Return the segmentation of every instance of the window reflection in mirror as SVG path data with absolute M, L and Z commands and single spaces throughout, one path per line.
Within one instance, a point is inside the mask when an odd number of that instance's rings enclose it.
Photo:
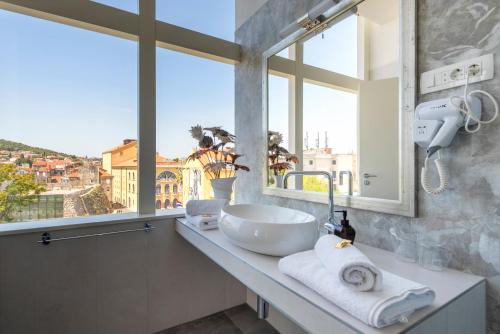
M 269 60 L 268 112 L 269 129 L 285 134 L 287 149 L 298 154 L 299 162 L 290 168 L 301 170 L 321 170 L 331 172 L 334 178 L 335 191 L 337 195 L 357 196 L 395 200 L 399 199 L 400 113 L 399 82 L 400 65 L 399 54 L 399 1 L 389 0 L 380 7 L 380 0 L 366 0 L 358 6 L 357 13 L 345 18 L 328 29 L 299 41 L 295 45 L 282 50 Z M 298 190 L 321 192 L 327 192 L 327 181 L 319 177 L 307 176 L 297 183 Z M 290 49 L 297 53 L 297 62 L 290 56 Z M 269 186 L 278 186 L 270 180 Z
M 356 195 L 358 191 L 357 154 L 357 96 L 355 92 L 349 92 L 308 83 L 304 83 L 303 122 L 303 170 L 308 171 L 326 171 L 331 172 L 335 179 L 334 184 L 336 194 Z M 328 192 L 327 181 L 324 177 L 304 176 L 303 190 Z
M 304 42 L 304 63 L 330 71 L 352 77 L 358 77 L 358 15 L 352 15 L 336 24 L 331 28 L 323 32 L 316 35 L 310 39 Z

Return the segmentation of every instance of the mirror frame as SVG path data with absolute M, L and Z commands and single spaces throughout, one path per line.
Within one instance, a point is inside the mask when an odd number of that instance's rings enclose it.
M 399 48 L 400 58 L 400 80 L 399 84 L 400 92 L 400 104 L 399 137 L 400 145 L 399 168 L 399 200 L 392 200 L 375 198 L 341 195 L 334 195 L 335 205 L 411 217 L 415 217 L 416 213 L 415 164 L 415 146 L 413 140 L 413 125 L 416 91 L 416 0 L 399 0 L 400 8 L 400 44 Z M 323 193 L 270 187 L 268 181 L 267 139 L 268 125 L 268 59 L 312 32 L 306 32 L 299 35 L 291 35 L 262 53 L 262 81 L 263 135 L 266 140 L 263 180 L 263 194 L 324 204 L 328 203 L 327 194 Z M 363 1 L 356 1 L 356 6 Z

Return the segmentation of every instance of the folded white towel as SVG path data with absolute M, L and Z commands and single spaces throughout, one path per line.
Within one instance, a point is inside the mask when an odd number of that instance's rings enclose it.
M 186 214 L 192 216 L 202 215 L 207 214 L 220 214 L 222 208 L 228 204 L 228 200 L 215 199 L 211 200 L 191 200 L 187 202 L 186 207 Z
M 217 214 L 213 214 L 215 215 L 200 215 L 194 216 L 186 215 L 187 222 L 192 225 L 202 230 L 206 230 L 219 228 L 218 227 L 218 221 L 219 215 Z
M 334 235 L 325 235 L 318 240 L 314 248 L 316 255 L 326 269 L 333 275 L 338 276 L 341 283 L 350 288 L 359 291 L 379 291 L 382 287 L 383 275 L 379 269 L 359 250 L 354 245 L 349 245 L 343 248 L 336 248 L 337 243 L 344 240 Z
M 288 256 L 279 261 L 279 268 L 281 272 L 296 279 L 322 296 L 358 319 L 371 326 L 381 328 L 399 322 L 403 322 L 416 310 L 431 304 L 435 297 L 434 291 L 427 287 L 387 272 L 383 271 L 384 278 L 383 289 L 379 291 L 365 292 L 356 291 L 341 284 L 337 275 L 330 274 L 325 268 L 312 250 Z

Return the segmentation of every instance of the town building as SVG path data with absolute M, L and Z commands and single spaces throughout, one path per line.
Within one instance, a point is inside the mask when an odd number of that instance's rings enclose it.
M 112 193 L 110 198 L 113 203 L 123 206 L 126 210 L 137 211 L 138 205 L 138 185 L 137 162 L 137 140 L 133 139 L 125 139 L 123 144 L 103 152 L 102 157 L 102 170 L 111 176 L 112 180 L 111 189 Z M 183 161 L 179 160 L 171 160 L 164 157 L 157 153 L 156 158 L 156 194 L 155 205 L 157 209 L 166 209 L 178 207 L 183 205 L 182 176 Z M 102 185 L 103 180 L 99 181 Z
M 334 178 L 334 186 L 336 191 L 343 194 L 354 194 L 358 192 L 358 188 L 357 183 L 358 177 L 357 158 L 356 153 L 352 152 L 341 153 L 333 152 L 332 148 L 329 147 L 325 148 L 314 148 L 303 151 L 303 166 L 305 171 L 316 171 L 318 170 L 330 172 Z

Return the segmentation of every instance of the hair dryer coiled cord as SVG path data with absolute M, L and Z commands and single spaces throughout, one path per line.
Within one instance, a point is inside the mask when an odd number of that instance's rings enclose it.
M 465 119 L 465 126 L 464 124 L 465 131 L 472 134 L 478 132 L 480 129 L 482 124 L 487 124 L 491 123 L 497 119 L 499 112 L 499 107 L 498 103 L 494 97 L 489 93 L 483 90 L 478 90 L 468 91 L 470 71 L 469 69 L 466 74 L 466 79 L 463 96 L 452 96 L 450 100 L 453 105 L 464 115 Z M 488 120 L 483 121 L 477 118 L 472 114 L 471 109 L 469 102 L 469 97 L 473 95 L 483 95 L 487 97 L 492 101 L 494 108 L 494 113 L 492 117 Z M 473 129 L 470 128 L 471 122 L 477 126 Z
M 429 157 L 426 157 L 424 164 L 421 171 L 421 183 L 423 188 L 427 193 L 435 195 L 439 194 L 443 192 L 447 189 L 449 182 L 449 172 L 448 168 L 447 163 L 442 160 L 438 151 L 438 158 L 434 160 L 435 165 L 437 169 L 439 177 L 439 181 L 440 183 L 438 187 L 434 188 L 431 184 L 430 178 L 428 170 Z

